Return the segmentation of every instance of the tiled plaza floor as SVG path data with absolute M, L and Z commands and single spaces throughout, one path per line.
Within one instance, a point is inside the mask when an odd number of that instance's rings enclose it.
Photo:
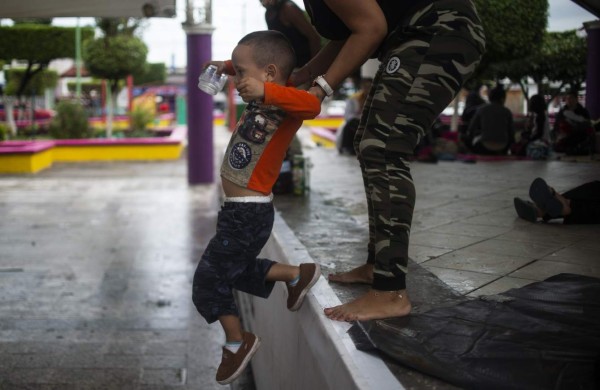
M 219 191 L 216 185 L 188 187 L 185 159 L 172 162 L 150 163 L 61 164 L 36 175 L 0 176 L 0 389 L 70 390 L 103 389 L 217 389 L 214 379 L 215 362 L 219 362 L 222 336 L 218 326 L 207 326 L 190 304 L 191 279 L 197 261 L 214 230 Z M 412 170 L 418 193 L 411 238 L 409 286 L 417 310 L 425 310 L 443 290 L 462 295 L 494 294 L 563 272 L 600 277 L 600 226 L 564 226 L 560 224 L 533 224 L 517 219 L 512 204 L 513 196 L 526 196 L 529 184 L 537 175 L 546 178 L 559 192 L 600 177 L 600 163 L 533 162 L 501 162 L 479 163 L 441 162 L 437 164 L 414 163 Z M 305 148 L 314 163 L 309 197 L 278 196 L 275 201 L 279 212 L 326 274 L 363 264 L 366 254 L 367 220 L 362 182 L 355 158 L 329 149 Z M 418 388 L 451 387 L 405 369 L 397 369 L 405 386 L 424 384 Z M 333 285 L 342 302 L 361 292 L 360 288 Z M 429 277 L 428 289 L 419 288 L 415 282 Z M 219 133 L 218 139 L 226 138 L 227 133 Z

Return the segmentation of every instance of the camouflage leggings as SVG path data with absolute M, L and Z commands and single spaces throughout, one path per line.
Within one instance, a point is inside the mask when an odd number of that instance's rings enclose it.
M 416 146 L 437 117 L 449 104 L 457 94 L 465 81 L 472 74 L 479 62 L 485 46 L 485 38 L 477 13 L 469 0 L 441 0 L 429 5 L 405 20 L 389 37 L 380 57 L 381 63 L 366 101 L 354 144 L 361 167 L 367 199 L 369 214 L 369 255 L 368 262 L 374 264 L 374 289 L 392 291 L 406 288 L 409 237 L 415 200 L 415 188 L 410 172 L 410 161 Z

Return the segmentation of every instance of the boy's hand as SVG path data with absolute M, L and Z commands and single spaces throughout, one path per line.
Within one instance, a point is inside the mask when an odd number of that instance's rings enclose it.
M 253 78 L 249 77 L 245 77 L 238 82 L 236 86 L 237 89 L 244 102 L 248 103 L 252 101 L 263 102 L 265 90 L 263 82 Z
M 225 66 L 225 61 L 215 61 L 211 60 L 206 62 L 202 65 L 202 70 L 203 70 L 210 65 L 213 65 L 217 67 L 217 74 L 221 74 L 224 72 Z

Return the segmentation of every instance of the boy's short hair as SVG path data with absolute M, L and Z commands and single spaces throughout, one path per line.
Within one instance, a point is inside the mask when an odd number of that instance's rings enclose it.
M 296 65 L 296 56 L 293 48 L 290 42 L 285 35 L 277 31 L 268 30 L 256 31 L 248 34 L 239 41 L 237 45 L 245 45 L 253 47 L 253 59 L 258 66 L 263 67 L 269 64 L 275 64 L 280 70 L 287 81 Z

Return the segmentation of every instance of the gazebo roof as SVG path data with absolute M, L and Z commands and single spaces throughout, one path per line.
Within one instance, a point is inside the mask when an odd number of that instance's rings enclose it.
M 587 10 L 591 13 L 598 17 L 600 17 L 600 0 L 571 0 Z
M 1 11 L 3 18 L 38 18 L 61 17 L 142 17 L 171 17 L 175 15 L 176 6 L 176 0 L 106 0 L 102 1 L 78 0 L 2 0 Z

